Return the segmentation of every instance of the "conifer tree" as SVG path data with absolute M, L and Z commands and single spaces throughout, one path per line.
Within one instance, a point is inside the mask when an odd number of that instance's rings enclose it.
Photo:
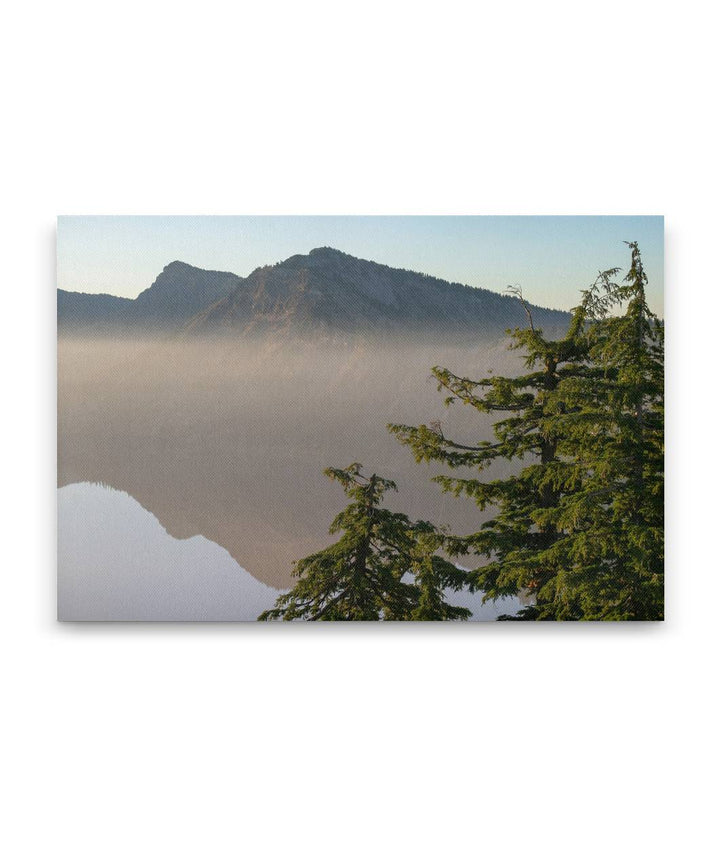
M 646 281 L 637 245 L 632 244 L 632 268 L 622 285 L 615 282 L 616 268 L 601 273 L 573 312 L 566 336 L 559 340 L 548 340 L 533 324 L 531 313 L 518 292 L 528 315 L 529 328 L 512 332 L 512 347 L 524 349 L 528 373 L 515 377 L 488 377 L 475 381 L 440 367 L 432 369 L 440 389 L 450 393 L 445 404 L 460 402 L 479 411 L 508 414 L 494 425 L 496 442 L 457 444 L 436 427 L 397 425 L 388 426 L 413 452 L 417 461 L 442 461 L 453 470 L 471 468 L 481 471 L 500 458 L 518 462 L 518 474 L 490 481 L 467 475 L 435 477 L 444 490 L 471 497 L 481 509 L 493 508 L 496 515 L 472 535 L 445 540 L 454 555 L 477 554 L 488 561 L 469 576 L 471 587 L 484 590 L 486 600 L 527 593 L 533 603 L 520 612 L 521 619 L 547 620 L 656 618 L 662 615 L 662 327 L 648 312 L 644 290 Z M 607 312 L 624 299 L 629 301 L 626 314 L 617 319 Z
M 577 590 L 584 619 L 655 620 L 663 618 L 664 508 L 663 486 L 664 444 L 664 331 L 662 323 L 649 311 L 645 292 L 647 280 L 637 243 L 630 243 L 632 265 L 622 285 L 604 298 L 627 305 L 624 314 L 600 318 L 589 330 L 589 369 L 583 376 L 559 385 L 556 402 L 570 416 L 562 416 L 564 435 L 564 459 L 556 468 L 570 474 L 576 490 L 565 493 L 551 519 L 567 535 L 556 547 L 556 559 L 563 565 L 566 586 Z
M 529 329 L 515 329 L 511 347 L 524 349 L 527 372 L 517 377 L 489 376 L 476 381 L 438 366 L 432 369 L 440 390 L 450 393 L 445 400 L 447 406 L 461 403 L 482 413 L 505 414 L 494 426 L 496 442 L 482 441 L 472 445 L 457 442 L 445 436 L 441 427 L 421 425 L 417 427 L 395 424 L 388 426 L 413 453 L 417 462 L 441 461 L 453 470 L 474 469 L 481 472 L 499 459 L 530 461 L 519 475 L 488 481 L 470 475 L 438 476 L 434 479 L 447 491 L 472 498 L 480 508 L 495 507 L 497 515 L 471 536 L 450 538 L 449 544 L 456 555 L 475 554 L 488 557 L 490 562 L 470 576 L 471 585 L 484 591 L 487 600 L 525 592 L 541 597 L 548 582 L 557 577 L 558 568 L 537 560 L 561 535 L 551 519 L 538 523 L 537 515 L 558 505 L 560 489 L 547 476 L 550 465 L 558 459 L 559 425 L 548 425 L 548 403 L 561 378 L 576 372 L 586 352 L 581 313 L 577 313 L 566 336 L 559 340 L 549 340 L 534 326 L 528 306 Z M 617 271 L 608 271 L 601 275 L 607 282 Z
M 344 469 L 328 468 L 324 474 L 340 483 L 351 501 L 332 523 L 330 533 L 342 532 L 339 540 L 330 546 L 297 562 L 293 572 L 298 581 L 290 591 L 278 597 L 275 607 L 261 614 L 258 620 L 417 620 L 463 619 L 470 616 L 469 610 L 447 604 L 444 598 L 444 588 L 458 590 L 465 583 L 465 573 L 436 554 L 443 541 L 442 533 L 425 521 L 411 522 L 407 516 L 381 507 L 383 496 L 389 490 L 397 490 L 395 483 L 376 474 L 367 477 L 362 474 L 360 464 L 355 463 Z
M 413 575 L 414 607 L 407 617 L 412 620 L 432 621 L 449 620 L 464 620 L 472 616 L 469 609 L 449 604 L 445 598 L 445 589 L 459 590 L 464 587 L 467 581 L 467 573 L 435 553 L 443 546 L 444 538 L 431 524 L 422 521 L 414 524 L 411 531 L 412 545 L 409 552 L 411 561 L 409 572 Z

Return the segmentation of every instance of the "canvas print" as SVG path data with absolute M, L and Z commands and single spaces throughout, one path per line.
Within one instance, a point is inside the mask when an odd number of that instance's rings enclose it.
M 58 393 L 58 618 L 69 621 L 657 621 L 664 617 L 663 490 L 664 383 L 663 222 L 662 217 L 150 217 L 64 216 L 57 221 Z

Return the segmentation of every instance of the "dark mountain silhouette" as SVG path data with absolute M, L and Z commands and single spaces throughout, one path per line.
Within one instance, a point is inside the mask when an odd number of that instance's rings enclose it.
M 176 261 L 167 266 L 151 286 L 134 300 L 59 292 L 58 319 L 60 329 L 94 332 L 109 330 L 128 333 L 151 329 L 182 333 L 184 337 L 229 335 L 239 337 L 288 337 L 304 339 L 344 340 L 359 337 L 367 338 L 442 337 L 460 341 L 502 335 L 507 328 L 526 325 L 527 318 L 518 300 L 492 291 L 449 282 L 427 275 L 360 259 L 325 246 L 304 255 L 295 255 L 277 264 L 260 267 L 244 278 L 228 273 L 205 271 Z M 534 322 L 548 331 L 563 329 L 568 321 L 567 313 L 532 306 Z
M 80 330 L 101 332 L 114 330 L 129 323 L 129 313 L 134 301 L 129 299 L 106 294 L 90 294 L 66 291 L 58 288 L 57 297 L 58 330 Z
M 235 274 L 201 269 L 176 260 L 166 266 L 150 287 L 137 296 L 134 300 L 106 295 L 85 294 L 58 290 L 58 329 L 101 333 L 105 332 L 122 333 L 147 329 L 175 331 L 196 313 L 234 291 L 242 280 Z

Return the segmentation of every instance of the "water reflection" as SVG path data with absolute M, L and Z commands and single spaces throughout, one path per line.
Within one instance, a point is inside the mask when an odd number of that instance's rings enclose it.
M 343 505 L 343 492 L 324 478 L 323 469 L 357 460 L 398 482 L 401 492 L 388 498 L 393 507 L 412 516 L 450 525 L 457 532 L 475 531 L 483 517 L 470 501 L 445 495 L 430 480 L 432 469 L 418 465 L 385 429 L 386 422 L 442 422 L 447 434 L 472 441 L 490 436 L 490 421 L 465 408 L 446 410 L 428 369 L 439 362 L 475 374 L 492 367 L 507 370 L 510 357 L 501 345 L 445 351 L 434 346 L 375 351 L 250 344 L 86 341 L 61 339 L 58 348 L 58 486 L 83 482 L 102 483 L 127 493 L 153 514 L 171 537 L 181 540 L 199 535 L 227 550 L 236 563 L 261 582 L 280 590 L 290 585 L 292 561 L 328 544 L 327 526 Z
M 257 581 L 221 547 L 201 536 L 179 541 L 168 534 L 153 515 L 127 494 L 101 485 L 82 483 L 65 486 L 58 490 L 58 617 L 63 620 L 100 621 L 254 621 L 262 611 L 272 606 L 280 591 Z M 501 604 L 482 604 L 480 596 L 463 593 L 448 593 L 449 601 L 472 609 L 474 620 L 494 620 L 499 613 L 516 611 L 518 602 L 508 598 Z
M 201 536 L 179 541 L 168 535 L 153 515 L 127 494 L 98 485 L 84 483 L 65 486 L 58 491 L 58 617 L 64 620 L 127 620 L 252 621 L 275 601 L 278 591 L 259 582 L 237 564 L 223 548 Z

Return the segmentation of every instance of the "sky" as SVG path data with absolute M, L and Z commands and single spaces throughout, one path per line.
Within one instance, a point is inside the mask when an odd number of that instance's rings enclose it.
M 664 220 L 659 216 L 166 216 L 152 216 L 63 216 L 58 218 L 57 258 L 58 287 L 66 290 L 134 297 L 151 284 L 166 264 L 177 259 L 205 269 L 228 271 L 244 276 L 259 267 L 320 246 L 330 246 L 358 257 L 430 274 L 441 278 L 501 292 L 509 285 L 520 285 L 530 303 L 566 310 L 577 304 L 579 292 L 594 280 L 598 271 L 614 267 L 629 268 L 630 253 L 623 241 L 638 241 L 649 280 L 648 301 L 653 312 L 663 315 Z

